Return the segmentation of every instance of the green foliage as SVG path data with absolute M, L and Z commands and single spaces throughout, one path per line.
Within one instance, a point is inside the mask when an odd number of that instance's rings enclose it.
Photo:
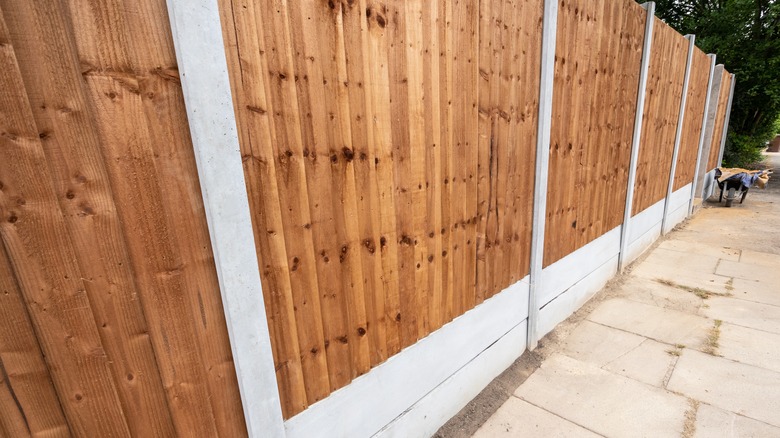
M 736 87 L 730 122 L 730 130 L 723 161 L 732 164 L 747 164 L 758 161 L 760 148 L 777 132 L 776 122 L 780 116 L 780 2 L 773 0 L 657 0 L 656 12 L 660 18 L 683 34 L 695 33 L 698 46 L 707 53 L 717 53 L 717 63 L 725 64 L 727 70 L 736 74 Z

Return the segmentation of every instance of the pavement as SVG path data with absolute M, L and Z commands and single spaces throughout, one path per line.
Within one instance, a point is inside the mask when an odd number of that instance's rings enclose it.
M 667 236 L 630 268 L 629 272 L 594 298 L 587 308 L 542 341 L 543 357 L 533 372 L 472 436 L 479 437 L 780 437 L 780 154 L 768 154 L 778 172 L 765 191 L 752 188 L 744 204 L 726 208 L 720 203 L 706 201 L 694 217 Z

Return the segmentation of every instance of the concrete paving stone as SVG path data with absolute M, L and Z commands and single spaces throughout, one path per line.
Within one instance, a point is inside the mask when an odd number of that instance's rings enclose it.
M 701 348 L 709 330 L 712 326 L 712 322 L 702 317 L 674 310 L 661 308 L 620 298 L 605 301 L 586 318 L 600 324 L 623 330 L 672 345 L 681 344 L 691 348 Z
M 753 365 L 780 373 L 780 334 L 769 333 L 727 323 L 723 323 L 720 328 L 720 333 L 718 353 L 724 357 L 743 363 Z
M 689 407 L 686 399 L 668 392 L 598 368 L 594 365 L 559 354 L 554 354 L 547 359 L 537 371 L 526 380 L 515 392 L 516 396 L 599 434 L 611 437 L 679 437 L 683 430 L 685 412 Z
M 567 338 L 562 348 L 562 352 L 570 357 L 593 364 L 600 367 L 624 355 L 639 346 L 646 338 L 585 320 L 583 320 Z
M 688 254 L 697 254 L 716 257 L 725 260 L 740 261 L 740 256 L 741 250 L 727 247 L 718 246 L 700 242 L 693 242 L 684 240 L 670 239 L 660 243 L 657 248 L 682 252 Z
M 728 297 L 711 297 L 707 302 L 709 307 L 702 309 L 702 313 L 708 317 L 759 330 L 780 334 L 780 307 Z
M 621 287 L 621 296 L 634 301 L 689 313 L 696 314 L 703 303 L 702 299 L 690 292 L 674 287 L 662 284 L 654 280 L 650 279 L 631 276 Z
M 672 281 L 680 285 L 702 288 L 709 291 L 721 293 L 728 292 L 727 285 L 729 278 L 714 273 L 720 260 L 718 257 L 698 254 L 687 254 L 683 252 L 660 248 L 656 248 L 651 254 L 632 271 L 633 275 L 649 279 L 662 279 Z
M 628 377 L 650 385 L 661 387 L 667 372 L 671 364 L 677 357 L 670 355 L 667 351 L 675 349 L 671 346 L 648 339 L 647 339 L 634 349 L 606 364 L 602 368 L 608 371 Z
M 715 272 L 719 275 L 750 280 L 754 280 L 772 284 L 777 288 L 780 283 L 780 270 L 768 268 L 767 266 L 763 265 L 722 260 Z
M 477 438 L 512 437 L 526 437 L 595 438 L 601 436 L 516 397 L 510 397 L 480 428 L 472 437 Z
M 669 390 L 684 394 L 689 397 L 729 411 L 780 427 L 780 373 L 691 350 L 685 349 L 679 359 L 667 387 Z
M 771 425 L 726 411 L 717 408 L 706 404 L 701 404 L 698 410 L 695 424 L 696 428 L 694 438 L 761 438 L 780 437 L 780 429 Z
M 733 289 L 732 294 L 737 298 L 776 306 L 780 306 L 780 285 L 758 281 L 735 278 L 733 282 Z
M 742 255 L 738 261 L 741 263 L 764 266 L 769 268 L 776 269 L 780 266 L 780 255 L 776 254 L 749 250 L 742 250 Z

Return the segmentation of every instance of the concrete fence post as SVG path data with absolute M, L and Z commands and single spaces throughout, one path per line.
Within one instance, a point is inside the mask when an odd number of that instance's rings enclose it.
M 702 127 L 699 142 L 696 163 L 694 173 L 694 177 L 692 183 L 690 199 L 688 211 L 688 218 L 693 213 L 699 176 L 705 141 L 707 137 L 709 113 L 709 109 L 712 97 L 713 85 L 716 60 L 716 54 L 707 54 L 711 61 L 710 68 L 707 90 L 705 101 L 704 112 L 702 122 Z
M 730 92 L 727 104 L 727 111 L 725 116 L 723 132 L 721 140 L 721 144 L 717 164 L 719 168 L 722 164 L 729 126 L 731 112 L 735 87 L 736 77 L 734 74 L 731 74 L 731 81 Z
M 253 437 L 283 437 L 285 433 L 263 298 L 251 218 L 246 189 L 217 0 L 166 0 L 192 140 L 231 345 L 248 433 Z
M 690 77 L 693 58 L 693 54 L 695 50 L 695 35 L 685 35 L 689 42 L 685 74 L 677 126 L 673 153 L 668 184 L 664 205 L 661 230 L 662 235 L 667 234 L 666 224 L 670 200 L 674 189 L 674 181 L 684 125 L 685 112 L 690 81 Z
M 538 323 L 539 315 L 538 292 L 543 267 L 545 226 L 547 193 L 553 98 L 554 68 L 556 45 L 558 4 L 557 0 L 545 0 L 544 7 L 541 58 L 540 94 L 539 103 L 539 114 L 537 134 L 534 198 L 532 225 L 531 254 L 530 265 L 527 346 L 528 350 L 534 350 L 538 343 Z
M 631 216 L 632 216 L 634 189 L 636 177 L 636 171 L 640 145 L 647 81 L 652 44 L 655 6 L 655 2 L 647 2 L 642 5 L 647 11 L 644 43 L 640 69 L 637 105 L 635 117 L 629 168 L 624 216 L 621 228 L 620 249 L 618 257 L 618 272 L 623 272 L 626 252 L 628 244 Z

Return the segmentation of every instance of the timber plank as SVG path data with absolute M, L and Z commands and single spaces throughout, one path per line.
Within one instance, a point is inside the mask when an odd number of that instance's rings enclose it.
M 101 322 L 100 336 L 109 358 L 124 409 L 130 413 L 127 418 L 131 433 L 142 435 L 170 435 L 174 433 L 152 345 L 146 334 L 148 330 L 136 287 L 112 193 L 104 165 L 90 107 L 83 89 L 78 59 L 67 13 L 59 3 L 31 2 L 16 5 L 9 16 L 21 71 L 28 90 L 32 110 L 51 171 L 56 194 L 75 248 L 79 266 L 87 281 L 85 285 L 95 317 Z M 56 108 L 75 108 L 71 117 L 57 117 Z M 90 181 L 90 185 L 78 184 L 79 177 Z M 91 214 L 82 213 L 86 205 L 92 210 Z
M 97 433 L 103 435 L 128 436 L 129 431 L 84 285 L 83 275 L 76 262 L 76 254 L 58 203 L 53 183 L 12 46 L 8 43 L 0 45 L 3 68 L 0 72 L 0 148 L 4 156 L 0 163 L 0 180 L 3 186 L 0 201 L 0 234 L 20 288 L 24 296 L 43 351 L 51 365 L 52 376 L 72 431 L 77 434 Z M 10 41 L 5 24 L 0 27 L 0 41 Z M 71 108 L 60 108 L 61 114 L 67 118 Z M 85 206 L 85 214 L 89 213 L 89 206 Z
M 301 257 L 304 263 L 293 271 L 289 268 L 285 239 L 285 227 L 279 195 L 274 152 L 272 148 L 273 126 L 271 118 L 272 108 L 267 94 L 265 77 L 267 70 L 264 56 L 253 58 L 240 57 L 240 53 L 260 53 L 262 34 L 256 19 L 257 13 L 253 2 L 243 7 L 234 7 L 232 2 L 222 1 L 221 9 L 228 67 L 233 89 L 234 103 L 250 208 L 253 218 L 253 226 L 264 291 L 263 295 L 268 316 L 278 386 L 281 397 L 283 415 L 287 418 L 308 407 L 307 388 L 318 389 L 316 383 L 308 386 L 304 384 L 304 369 L 316 368 L 308 364 L 319 360 L 324 363 L 324 348 L 321 333 L 314 338 L 308 354 L 301 355 L 301 347 L 307 340 L 306 334 L 301 332 L 296 323 L 296 313 L 300 308 L 305 314 L 310 307 L 319 314 L 319 304 L 314 293 L 315 305 L 306 304 L 296 307 L 292 286 L 291 275 L 309 276 L 311 283 L 316 284 L 313 256 L 313 250 L 307 251 L 308 257 Z M 289 231 L 302 243 L 311 245 L 311 237 L 302 226 L 299 232 Z M 327 381 L 319 387 L 328 388 Z M 320 377 L 311 376 L 313 383 Z

